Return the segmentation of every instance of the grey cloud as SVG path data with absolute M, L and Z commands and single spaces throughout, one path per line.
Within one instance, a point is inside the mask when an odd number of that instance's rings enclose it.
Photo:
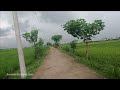
M 13 22 L 12 18 L 13 20 L 12 13 L 11 11 L 0 11 L 0 20 L 5 20 L 6 21 L 10 24 L 14 23 Z
M 41 16 L 46 22 L 49 21 L 47 22 L 51 21 L 50 22 L 58 23 L 62 24 L 60 23 L 64 23 L 71 19 L 75 18 L 74 17 L 72 13 L 68 11 L 44 11 L 39 13 L 42 13 L 42 16 Z
M 101 40 L 103 38 L 113 38 L 119 36 L 120 36 L 120 24 L 119 26 L 120 18 L 120 11 L 101 11 L 40 11 L 38 12 L 37 10 L 36 12 L 39 20 L 39 23 L 34 12 L 36 11 L 34 11 L 19 11 L 18 14 L 19 21 L 20 26 L 21 34 L 26 32 L 30 32 L 31 31 L 31 27 L 34 26 L 40 30 L 39 33 L 39 37 L 43 38 L 45 42 L 49 42 L 47 41 L 54 42 L 51 40 L 51 36 L 56 34 L 60 34 L 63 35 L 63 39 L 62 39 L 61 43 L 67 43 L 76 38 L 75 38 L 70 35 L 65 31 L 63 29 L 61 26 L 62 25 L 68 21 L 72 19 L 84 18 L 85 19 L 89 22 L 93 22 L 93 20 L 98 19 L 102 19 L 105 23 L 106 26 L 104 30 L 99 33 L 101 34 L 94 36 L 96 37 L 92 39 L 95 40 Z M 0 13 L 1 17 L 2 16 L 2 20 L 8 21 L 11 25 L 12 21 L 12 17 L 11 12 L 3 12 L 5 13 L 1 12 Z M 15 44 L 15 41 L 11 43 L 12 42 L 7 42 L 10 39 L 6 39 L 6 42 L 4 41 L 1 39 L 5 44 L 11 45 L 13 45 L 9 47 L 15 46 L 12 44 Z M 22 39 L 24 46 L 29 46 L 29 45 L 22 37 Z M 1 36 L 3 35 L 7 35 L 7 28 L 6 30 L 0 33 L 0 34 L 3 33 Z M 2 45 L 3 44 L 0 44 L 0 48 Z M 79 41 L 81 41 L 80 39 Z M 12 38 L 11 39 L 12 41 Z M 1 14 L 2 13 L 2 15 Z
M 15 38 L 1 38 L 0 41 L 0 48 L 16 48 L 17 47 L 16 40 Z M 2 40 L 1 41 L 1 39 L 2 39 Z
M 30 31 L 30 27 L 29 22 L 27 19 L 25 22 L 20 22 L 19 25 L 21 33 L 24 33 Z
M 29 22 L 27 19 L 25 22 L 20 22 L 19 25 L 21 33 L 26 33 L 24 32 L 30 31 L 30 27 Z M 11 27 L 1 28 L 0 29 L 0 37 L 5 36 L 7 36 L 11 30 L 14 30 L 14 26 L 12 25 Z
M 7 33 L 11 31 L 11 27 L 6 27 L 8 28 L 0 28 L 0 37 L 6 36 L 10 33 Z

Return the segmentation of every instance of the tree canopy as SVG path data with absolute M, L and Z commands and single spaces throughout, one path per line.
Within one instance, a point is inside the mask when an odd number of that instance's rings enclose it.
M 38 34 L 38 30 L 33 30 L 29 33 L 29 32 L 24 33 L 26 34 L 22 34 L 22 35 L 26 40 L 27 41 L 32 44 L 35 44 L 37 42 Z
M 67 23 L 63 25 L 64 31 L 65 29 L 68 33 L 69 34 L 70 34 L 75 37 L 82 39 L 83 39 L 84 42 L 92 39 L 90 38 L 93 37 L 95 35 L 99 34 L 100 31 L 104 29 L 105 26 L 103 21 L 102 23 L 102 20 L 94 20 L 94 22 L 92 23 L 88 23 L 84 20 L 86 19 L 78 19 L 76 20 L 71 20 L 67 22 Z
M 62 39 L 62 35 L 55 35 L 50 38 L 56 42 L 54 43 L 60 43 L 58 42 Z
M 100 31 L 104 29 L 105 26 L 103 21 L 101 20 L 94 20 L 94 22 L 92 23 L 88 23 L 84 20 L 86 19 L 78 19 L 76 20 L 71 20 L 67 22 L 67 23 L 63 25 L 64 30 L 68 32 L 68 34 L 72 34 L 71 35 L 78 38 L 79 39 L 80 38 L 81 40 L 82 38 L 85 43 L 86 41 L 86 56 L 88 60 L 88 41 L 91 40 L 92 37 L 100 33 Z

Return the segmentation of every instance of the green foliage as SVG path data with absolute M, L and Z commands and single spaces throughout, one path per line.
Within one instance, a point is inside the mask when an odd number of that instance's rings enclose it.
M 16 78 L 14 79 L 19 78 L 20 80 L 20 76 L 7 76 L 7 72 L 9 74 L 15 74 L 20 73 L 19 64 L 18 56 L 17 51 L 17 49 L 6 49 L 4 50 L 0 50 L 0 69 L 1 67 L 0 72 L 0 79 L 7 78 L 12 78 L 10 79 Z M 48 52 L 49 48 L 44 46 L 43 48 L 43 52 L 41 53 L 43 53 L 40 57 L 39 59 L 35 59 L 34 56 L 34 48 L 24 48 L 24 53 L 25 61 L 27 72 L 27 73 L 32 74 L 34 74 L 36 70 L 40 65 L 43 61 Z M 30 79 L 32 76 L 29 76 Z
M 73 50 L 73 54 L 74 52 L 74 50 L 77 46 L 77 41 L 79 40 L 74 40 L 70 42 L 71 47 Z
M 44 42 L 40 37 L 38 42 L 37 40 L 38 36 L 38 30 L 32 30 L 30 33 L 26 33 L 22 35 L 26 40 L 27 41 L 30 43 L 35 44 L 33 45 L 34 49 L 34 55 L 37 60 L 41 55 L 43 51 L 43 46 Z
M 62 46 L 62 49 L 68 52 L 71 52 L 72 51 L 70 46 L 69 45 L 66 45 Z
M 89 53 L 90 57 L 89 55 L 89 60 L 86 59 L 85 50 L 86 48 L 84 43 L 77 44 L 79 45 L 77 47 L 74 54 L 72 52 L 70 49 L 68 50 L 65 48 L 70 46 L 68 45 L 62 45 L 62 49 L 68 52 L 71 56 L 75 57 L 78 62 L 85 64 L 89 67 L 94 69 L 95 70 L 100 74 L 107 78 L 116 79 L 120 79 L 120 40 L 112 40 L 110 41 L 91 42 L 90 45 L 91 48 L 90 49 L 91 53 Z
M 32 30 L 31 33 L 31 38 L 30 36 L 31 41 L 35 44 L 37 42 L 38 34 L 38 30 Z
M 53 46 L 57 48 L 59 47 L 59 43 L 54 43 Z
M 52 46 L 52 43 L 48 42 L 47 43 L 48 46 Z
M 79 19 L 75 20 L 71 20 L 67 22 L 67 23 L 63 25 L 64 30 L 67 30 L 68 34 L 70 34 L 75 37 L 82 39 L 83 39 L 84 42 L 88 40 L 91 40 L 91 36 L 92 37 L 95 35 L 99 34 L 100 31 L 104 29 L 105 26 L 103 21 L 102 23 L 102 20 L 94 20 L 94 22 L 92 23 L 88 23 L 84 20 L 86 19 Z
M 86 56 L 88 60 L 88 41 L 90 41 L 92 37 L 100 33 L 100 31 L 104 29 L 105 26 L 103 21 L 102 23 L 102 20 L 94 20 L 94 22 L 92 23 L 88 23 L 84 20 L 86 19 L 78 19 L 76 20 L 71 20 L 67 22 L 67 23 L 63 25 L 64 30 L 67 30 L 68 34 L 72 34 L 71 35 L 78 38 L 79 39 L 80 38 L 81 40 L 82 38 L 85 43 L 86 41 Z
M 23 33 L 22 35 L 26 40 L 27 41 L 32 44 L 35 44 L 37 42 L 38 34 L 38 30 L 32 30 L 29 34 L 27 31 L 24 35 Z
M 43 46 L 44 42 L 40 37 L 39 40 L 34 46 L 35 52 L 34 54 L 36 59 L 37 58 L 38 59 L 42 54 L 43 50 Z
M 27 40 L 30 44 L 31 42 L 30 37 L 31 37 L 30 33 L 26 33 L 24 34 L 21 35 L 26 39 L 26 42 Z
M 62 35 L 55 35 L 50 38 L 55 41 L 54 47 L 55 45 L 55 47 L 59 46 L 59 43 L 62 38 Z

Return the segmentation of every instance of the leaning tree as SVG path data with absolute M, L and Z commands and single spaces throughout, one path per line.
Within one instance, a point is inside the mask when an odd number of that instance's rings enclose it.
M 103 30 L 105 26 L 103 21 L 101 20 L 94 20 L 94 22 L 92 23 L 88 23 L 84 20 L 86 19 L 78 19 L 76 20 L 71 20 L 67 22 L 67 23 L 63 25 L 64 30 L 65 30 L 69 33 L 67 34 L 71 34 L 73 36 L 78 38 L 79 40 L 79 38 L 82 39 L 83 39 L 83 40 L 86 44 L 86 56 L 88 60 L 88 43 L 92 38 L 93 36 L 99 34 L 101 30 Z

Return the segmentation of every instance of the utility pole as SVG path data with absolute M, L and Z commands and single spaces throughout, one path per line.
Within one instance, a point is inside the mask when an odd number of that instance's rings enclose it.
M 22 79 L 26 78 L 26 74 L 27 76 L 26 71 L 26 70 L 24 58 L 23 50 L 22 43 L 20 35 L 19 24 L 18 22 L 17 11 L 12 11 L 13 19 L 15 32 L 16 38 L 18 49 L 19 63 L 20 67 L 20 71 L 21 77 Z

